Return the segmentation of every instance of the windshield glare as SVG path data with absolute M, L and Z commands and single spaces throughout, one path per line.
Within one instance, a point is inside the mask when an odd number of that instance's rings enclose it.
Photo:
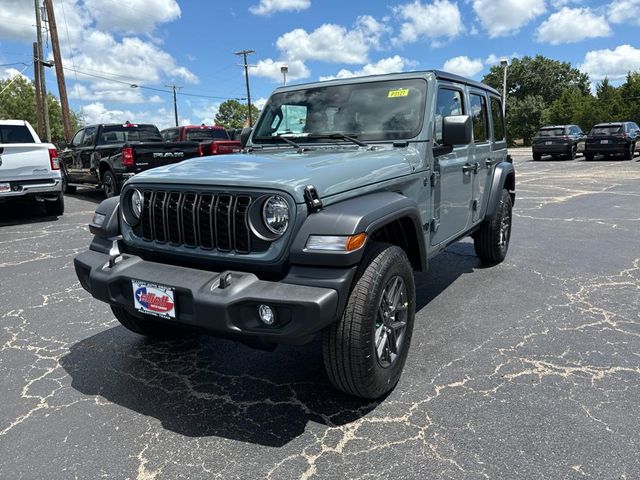
M 298 143 L 308 141 L 327 141 L 319 137 L 339 134 L 351 136 L 363 141 L 408 139 L 416 136 L 421 130 L 426 92 L 426 81 L 418 79 L 336 85 L 312 88 L 274 94 L 265 106 L 265 111 L 258 124 L 253 139 L 254 143 L 281 143 L 280 139 L 274 138 L 280 135 L 294 137 Z
M 546 137 L 559 136 L 564 135 L 564 128 L 556 128 L 554 129 L 542 129 L 538 132 L 538 136 L 542 137 Z
M 610 135 L 623 132 L 622 131 L 622 126 L 620 125 L 612 125 L 614 126 L 609 126 L 595 127 L 591 130 L 590 134 L 595 135 Z

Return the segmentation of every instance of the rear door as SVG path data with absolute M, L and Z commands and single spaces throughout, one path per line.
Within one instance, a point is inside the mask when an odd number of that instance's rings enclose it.
M 481 218 L 481 211 L 487 198 L 485 194 L 490 187 L 491 177 L 493 170 L 493 158 L 492 137 L 489 120 L 487 95 L 484 91 L 477 89 L 469 89 L 469 97 L 470 113 L 472 118 L 473 132 L 473 155 L 471 163 L 473 167 L 469 174 L 473 184 L 473 199 L 471 205 L 473 223 L 477 222 Z
M 431 244 L 436 245 L 456 236 L 466 229 L 470 219 L 470 205 L 472 197 L 472 182 L 468 171 L 468 161 L 472 152 L 472 145 L 455 145 L 451 151 L 442 147 L 442 133 L 443 119 L 447 116 L 462 115 L 467 113 L 464 90 L 461 86 L 446 82 L 440 82 L 438 89 L 435 110 L 433 140 L 434 170 L 439 179 L 432 190 L 432 204 L 434 209 L 431 230 Z

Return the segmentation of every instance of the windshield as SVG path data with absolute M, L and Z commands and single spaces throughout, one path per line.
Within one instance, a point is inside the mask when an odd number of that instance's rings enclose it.
M 322 137 L 340 134 L 350 136 L 362 141 L 408 139 L 416 136 L 421 131 L 426 93 L 426 81 L 419 79 L 347 84 L 312 88 L 274 94 L 266 104 L 253 138 L 253 143 L 281 143 L 280 135 L 294 137 L 298 143 L 308 141 L 323 141 Z
M 222 129 L 206 129 L 188 129 L 186 132 L 186 140 L 191 141 L 198 141 L 221 140 L 229 140 L 229 138 L 226 131 Z
M 102 145 L 113 144 L 121 144 L 133 142 L 161 142 L 162 138 L 157 128 L 153 125 L 133 125 L 129 126 L 121 125 L 112 125 L 103 127 L 98 144 Z
M 0 144 L 21 143 L 35 143 L 35 140 L 26 126 L 22 125 L 0 125 Z
M 564 128 L 555 128 L 553 129 L 542 129 L 538 132 L 538 136 L 541 137 L 547 137 L 560 136 L 564 135 Z
M 612 125 L 610 126 L 597 126 L 593 128 L 590 132 L 591 135 L 610 135 L 622 132 L 622 125 Z

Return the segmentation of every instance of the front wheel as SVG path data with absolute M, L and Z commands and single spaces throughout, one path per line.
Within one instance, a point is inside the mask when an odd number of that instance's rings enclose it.
M 584 155 L 584 159 L 587 161 L 592 161 L 594 158 L 594 154 L 592 153 L 586 153 L 585 151 Z
M 491 264 L 496 264 L 500 263 L 505 259 L 508 249 L 510 239 L 512 222 L 512 201 L 508 190 L 503 189 L 499 205 L 496 214 L 491 218 L 483 223 L 479 230 L 474 234 L 474 245 L 476 253 L 483 262 Z
M 413 330 L 415 311 L 415 286 L 411 265 L 404 251 L 399 247 L 387 244 L 374 244 L 363 260 L 361 274 L 351 292 L 344 312 L 340 320 L 323 331 L 323 355 L 326 372 L 333 386 L 347 394 L 369 399 L 378 398 L 392 390 L 399 380 L 407 357 Z

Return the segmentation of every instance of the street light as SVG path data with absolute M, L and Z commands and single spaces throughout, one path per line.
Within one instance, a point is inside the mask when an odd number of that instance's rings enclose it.
M 505 117 L 506 113 L 506 93 L 507 73 L 507 69 L 509 64 L 508 59 L 501 59 L 500 63 L 503 68 L 503 82 L 502 99 L 502 103 L 503 117 Z
M 283 65 L 280 70 L 283 76 L 283 85 L 286 86 L 286 76 L 288 72 L 288 67 L 287 65 Z

